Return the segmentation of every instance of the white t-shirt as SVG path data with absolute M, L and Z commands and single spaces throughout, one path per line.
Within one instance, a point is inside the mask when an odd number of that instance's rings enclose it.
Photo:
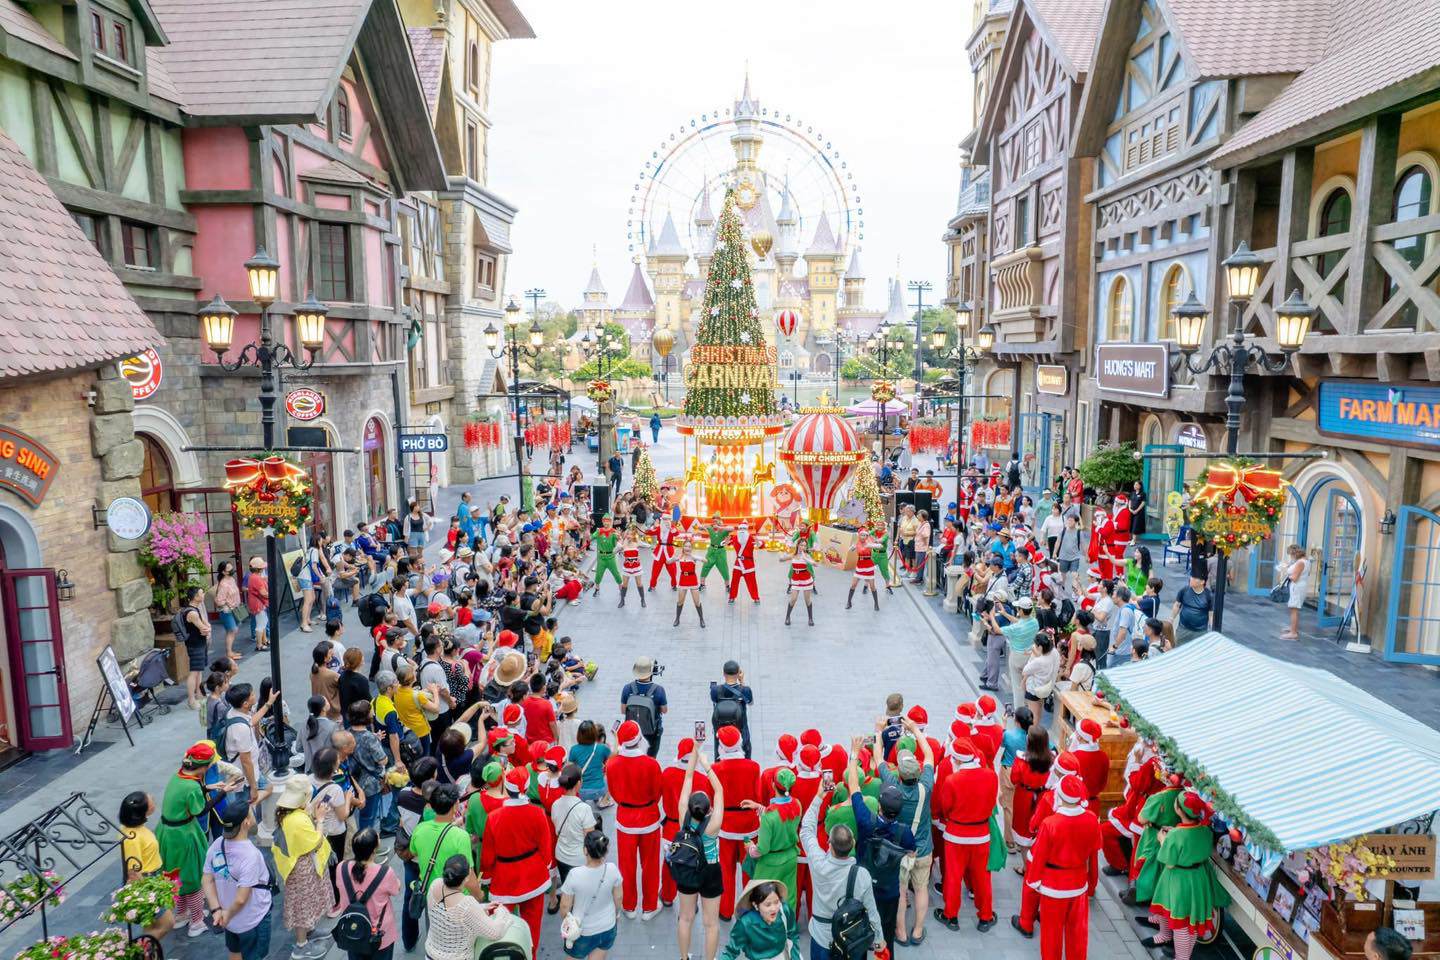
M 402 596 L 398 594 L 393 594 L 391 600 L 391 605 L 399 622 L 403 624 L 408 621 L 415 622 L 415 608 L 408 596 Z
M 1108 631 L 1112 629 L 1113 615 L 1116 605 L 1113 599 L 1107 596 L 1103 596 L 1096 603 L 1092 609 L 1092 613 L 1101 629 Z
M 560 889 L 561 894 L 574 896 L 572 911 L 581 923 L 581 936 L 588 936 L 603 933 L 613 928 L 617 922 L 612 890 L 622 884 L 617 864 L 607 862 L 598 868 L 584 865 L 572 869 Z
M 247 720 L 244 724 L 238 723 L 229 725 L 225 734 L 225 756 L 238 765 L 243 754 L 250 754 L 252 762 L 257 764 L 256 768 L 258 772 L 258 761 L 256 755 L 256 740 L 254 730 L 249 722 L 250 716 L 231 707 L 226 718 L 237 717 Z
M 556 831 L 555 858 L 573 868 L 585 864 L 584 836 L 597 822 L 595 813 L 588 803 L 577 796 L 565 795 L 554 801 L 551 811 L 551 818 Z
M 319 825 L 321 832 L 328 836 L 342 835 L 347 831 L 345 821 L 338 819 L 333 811 L 344 804 L 345 796 L 343 789 L 337 784 L 332 781 L 319 788 L 314 792 L 314 800 L 318 806 L 319 801 L 327 801 L 331 807 Z

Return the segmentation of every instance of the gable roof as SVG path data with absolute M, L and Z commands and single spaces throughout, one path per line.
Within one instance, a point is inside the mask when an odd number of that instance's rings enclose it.
M 17 376 L 94 367 L 164 343 L 160 334 L 17 145 L 0 130 L 0 339 L 6 346 L 0 353 L 0 376 Z
M 0 0 L 0 30 L 7 35 L 33 44 L 69 60 L 76 60 L 79 58 L 57 38 L 52 35 L 28 10 L 15 0 Z
M 1326 53 L 1304 71 L 1210 157 L 1217 167 L 1229 167 L 1360 120 L 1376 112 L 1400 105 L 1440 85 L 1440 34 L 1433 28 L 1440 0 L 1337 0 L 1332 11 Z
M 484 0 L 484 4 L 490 10 L 505 29 L 508 39 L 535 39 L 536 35 L 533 28 L 516 3 L 511 0 Z
M 407 31 L 416 68 L 430 113 L 432 117 L 437 106 L 442 73 L 445 62 L 445 38 L 429 27 L 410 27 Z

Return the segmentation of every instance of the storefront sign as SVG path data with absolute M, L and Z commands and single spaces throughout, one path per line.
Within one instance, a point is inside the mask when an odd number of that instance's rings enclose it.
M 1036 389 L 1038 393 L 1063 396 L 1067 393 L 1068 383 L 1068 369 L 1060 365 L 1037 365 L 1036 370 Z
M 1097 346 L 1096 377 L 1099 388 L 1105 391 L 1160 398 L 1167 398 L 1169 389 L 1169 357 L 1168 346 L 1164 344 L 1106 343 Z
M 288 416 L 292 419 L 303 422 L 315 420 L 324 414 L 326 405 L 324 395 L 320 392 L 309 387 L 292 390 L 285 397 L 285 408 Z
M 1320 382 L 1317 409 L 1317 428 L 1320 433 L 1329 436 L 1357 438 L 1401 445 L 1433 449 L 1440 446 L 1440 386 L 1389 384 L 1372 381 L 1324 380 Z
M 120 361 L 120 368 L 122 375 L 131 386 L 133 397 L 136 401 L 148 399 L 157 392 L 163 380 L 163 364 L 157 351 L 152 348 L 147 348 L 139 354 Z
M 1391 857 L 1396 865 L 1386 874 L 1386 878 L 1407 881 L 1433 879 L 1436 875 L 1436 836 L 1427 834 L 1368 834 L 1358 839 L 1378 856 Z
M 401 432 L 398 438 L 399 449 L 401 453 L 411 453 L 416 454 L 446 452 L 449 447 L 448 435 L 444 433 L 411 433 Z
M 59 463 L 54 454 L 29 436 L 0 426 L 0 486 L 10 488 L 33 506 L 38 506 L 43 500 L 58 471 Z
M 363 450 L 369 451 L 380 448 L 383 443 L 382 431 L 378 420 L 372 417 L 365 423 L 362 445 Z
M 1187 423 L 1180 426 L 1176 436 L 1176 443 L 1181 446 L 1201 451 L 1208 451 L 1208 439 L 1203 428 L 1199 424 Z
M 120 497 L 112 501 L 106 509 L 106 526 L 118 538 L 129 541 L 139 540 L 148 532 L 151 524 L 151 514 L 147 505 L 141 500 L 131 497 Z

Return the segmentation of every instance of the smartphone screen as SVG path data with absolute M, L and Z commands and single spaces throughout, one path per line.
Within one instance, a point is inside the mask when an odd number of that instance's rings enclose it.
M 621 725 L 623 721 L 620 719 L 616 719 L 612 724 L 610 733 L 613 735 L 618 733 L 618 730 Z
M 694 725 L 694 734 L 693 739 L 698 743 L 706 741 L 706 725 L 704 721 L 696 721 Z
M 835 780 L 833 771 L 827 770 L 822 773 L 822 789 L 827 792 L 833 791 L 835 784 Z

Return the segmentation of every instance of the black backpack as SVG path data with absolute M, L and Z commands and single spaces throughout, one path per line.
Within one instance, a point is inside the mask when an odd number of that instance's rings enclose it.
M 656 732 L 657 707 L 653 694 L 653 686 L 650 692 L 642 692 L 636 689 L 626 700 L 624 706 L 624 720 L 635 721 L 643 736 L 653 736 Z
M 207 732 L 207 738 L 214 743 L 217 755 L 226 762 L 233 762 L 234 758 L 227 753 L 226 741 L 229 728 L 238 725 L 244 725 L 249 723 L 249 719 L 241 716 L 223 716 L 210 726 Z
M 374 628 L 383 622 L 385 614 L 390 605 L 388 601 L 378 593 L 371 593 L 361 597 L 357 610 L 360 621 L 365 627 Z
M 349 901 L 344 911 L 339 915 L 332 932 L 333 940 L 349 953 L 366 955 L 378 952 L 383 935 L 381 924 L 371 920 L 367 907 L 368 901 L 384 878 L 388 868 L 379 867 L 374 878 L 361 894 L 357 897 L 353 886 L 352 873 L 347 865 L 342 865 L 339 870 Z M 389 902 L 382 904 L 381 918 L 389 907 Z
M 858 863 L 851 866 L 846 885 L 845 894 L 837 905 L 830 922 L 832 943 L 831 956 L 840 960 L 864 960 L 875 941 L 867 910 L 864 905 L 854 894 L 856 880 L 860 867 Z
M 866 855 L 867 865 L 872 875 L 872 882 L 877 882 L 882 878 L 898 873 L 901 861 L 909 852 L 889 837 L 872 832 L 868 839 Z
M 712 726 L 717 730 L 725 726 L 731 726 L 743 730 L 746 712 L 746 707 L 741 695 L 732 688 L 722 684 L 716 688 L 716 702 L 712 710 Z
M 670 870 L 672 877 L 678 886 L 691 889 L 698 889 L 702 884 L 704 871 L 707 863 L 704 852 L 700 829 L 687 826 L 673 840 L 666 858 L 666 863 Z

